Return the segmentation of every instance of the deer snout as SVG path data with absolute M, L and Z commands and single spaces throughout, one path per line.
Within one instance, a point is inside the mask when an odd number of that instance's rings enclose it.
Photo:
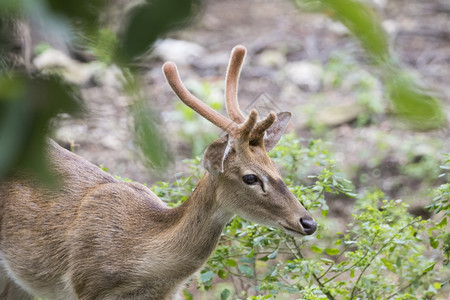
M 317 228 L 317 224 L 313 218 L 311 217 L 303 217 L 299 220 L 302 227 L 303 227 L 303 231 L 304 231 L 306 235 L 310 235 L 314 233 L 315 232 Z

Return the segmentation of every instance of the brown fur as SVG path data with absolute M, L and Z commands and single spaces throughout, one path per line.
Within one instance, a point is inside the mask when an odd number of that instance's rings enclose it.
M 268 127 L 276 121 L 274 113 L 262 121 L 256 122 L 257 114 L 253 111 L 247 121 L 234 127 L 234 135 L 226 136 L 212 143 L 205 152 L 204 165 L 207 171 L 188 200 L 177 208 L 170 209 L 145 186 L 135 183 L 120 182 L 97 167 L 61 147 L 52 141 L 48 141 L 48 155 L 53 171 L 60 180 L 60 184 L 53 187 L 44 186 L 34 178 L 18 175 L 0 182 L 0 299 L 33 299 L 32 295 L 52 299 L 175 299 L 181 284 L 203 265 L 216 246 L 224 227 L 235 213 L 254 221 L 282 228 L 294 235 L 311 234 L 315 229 L 315 225 L 308 230 L 302 226 L 301 219 L 315 222 L 284 184 L 275 165 L 267 155 L 264 147 L 262 126 Z M 254 174 L 259 178 L 259 184 L 246 184 L 243 180 L 243 175 Z M 278 129 L 273 139 L 278 141 L 283 130 Z

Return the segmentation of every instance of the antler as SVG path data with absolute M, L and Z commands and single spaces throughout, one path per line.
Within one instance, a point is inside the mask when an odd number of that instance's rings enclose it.
M 189 92 L 183 84 L 180 78 L 176 65 L 172 62 L 166 62 L 163 66 L 163 71 L 167 80 L 167 81 L 177 96 L 188 106 L 205 118 L 220 128 L 230 133 L 237 128 L 237 124 L 233 121 L 225 117 L 211 108 L 193 95 Z
M 225 99 L 226 97 L 226 106 L 228 114 L 233 121 L 239 124 L 244 122 L 246 118 L 241 111 L 239 107 L 237 96 L 238 82 L 241 69 L 246 52 L 246 48 L 242 45 L 238 45 L 233 48 L 227 71 L 226 80 Z
M 264 147 L 263 139 L 265 131 L 274 123 L 276 116 L 274 113 L 270 113 L 264 120 L 257 122 L 258 116 L 256 110 L 252 110 L 248 118 L 245 117 L 239 108 L 237 97 L 237 88 L 240 71 L 246 51 L 245 47 L 241 46 L 237 46 L 233 49 L 226 77 L 226 90 L 225 94 L 227 111 L 231 119 L 225 117 L 214 110 L 189 92 L 183 84 L 181 80 L 175 63 L 171 62 L 166 62 L 163 66 L 163 71 L 169 84 L 177 96 L 188 106 L 205 118 L 228 133 L 235 139 L 239 140 L 239 144 L 246 142 L 252 141 L 252 144 L 257 144 Z

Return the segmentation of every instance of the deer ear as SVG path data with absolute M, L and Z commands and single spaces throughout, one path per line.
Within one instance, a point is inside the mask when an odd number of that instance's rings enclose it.
M 273 149 L 280 139 L 285 131 L 286 128 L 288 124 L 292 114 L 289 112 L 281 112 L 276 114 L 276 119 L 272 125 L 265 131 L 264 142 L 264 146 L 267 152 Z
M 231 148 L 229 142 L 228 135 L 227 135 L 211 143 L 207 148 L 204 154 L 202 162 L 203 167 L 212 175 L 217 175 L 224 172 L 224 162 Z

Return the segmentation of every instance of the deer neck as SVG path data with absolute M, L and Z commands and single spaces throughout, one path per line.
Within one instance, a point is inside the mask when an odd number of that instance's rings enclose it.
M 223 229 L 233 215 L 220 205 L 217 194 L 217 182 L 210 175 L 206 174 L 201 180 L 188 200 L 178 207 L 169 210 L 166 217 L 172 221 L 165 232 L 170 238 L 167 244 L 164 245 L 166 253 L 171 253 L 175 256 L 173 261 L 177 262 L 178 266 L 183 265 L 189 268 L 198 269 L 208 258 L 215 248 L 221 235 Z

